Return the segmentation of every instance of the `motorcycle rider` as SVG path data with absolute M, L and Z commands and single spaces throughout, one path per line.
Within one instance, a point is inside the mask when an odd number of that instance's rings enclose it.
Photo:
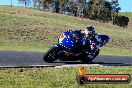
M 83 31 L 82 32 L 84 35 L 83 45 L 87 47 L 88 46 L 90 45 L 90 51 L 92 54 L 95 50 L 99 50 L 100 46 L 100 43 L 101 39 L 97 33 L 95 32 L 94 27 L 90 26 L 91 27 L 88 27 Z
M 73 30 L 75 31 L 69 30 L 71 33 L 76 32 L 78 32 L 76 33 L 82 36 L 83 36 L 83 45 L 84 47 L 82 48 L 90 50 L 89 51 L 89 53 L 94 53 L 95 50 L 99 50 L 100 46 L 100 42 L 101 40 L 98 34 L 95 32 L 94 27 L 90 26 L 88 27 L 84 30 Z M 79 46 L 78 48 L 80 48 Z

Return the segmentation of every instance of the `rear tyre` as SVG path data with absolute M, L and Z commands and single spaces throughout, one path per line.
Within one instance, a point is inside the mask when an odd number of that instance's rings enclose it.
M 93 59 L 87 57 L 87 58 L 82 59 L 82 62 L 85 64 L 91 64 Z
M 84 64 L 88 64 L 92 63 L 93 59 L 97 56 L 98 56 L 100 50 L 96 51 L 94 56 L 90 57 L 86 56 L 88 55 L 83 55 L 82 59 L 81 60 Z
M 43 60 L 46 62 L 52 63 L 53 61 L 57 60 L 56 56 L 57 58 L 57 49 L 53 47 L 50 49 L 49 49 L 43 57 Z
M 91 58 L 86 55 L 82 55 L 80 58 L 80 59 L 84 64 L 88 64 L 93 62 L 91 61 L 95 58 Z
M 98 49 L 95 53 L 94 57 L 93 57 L 94 59 L 97 55 L 98 57 L 98 55 L 100 51 L 100 49 Z

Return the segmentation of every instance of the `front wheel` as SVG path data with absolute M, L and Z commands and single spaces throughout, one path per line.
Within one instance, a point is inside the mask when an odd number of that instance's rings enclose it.
M 52 63 L 53 61 L 57 60 L 57 49 L 53 47 L 50 49 L 49 49 L 43 57 L 43 60 L 46 62 Z

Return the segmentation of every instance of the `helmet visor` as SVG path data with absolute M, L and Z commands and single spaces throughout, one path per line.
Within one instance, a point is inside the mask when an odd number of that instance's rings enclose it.
M 85 34 L 86 39 L 87 38 L 91 38 L 92 36 L 92 34 L 88 33 L 90 34 Z

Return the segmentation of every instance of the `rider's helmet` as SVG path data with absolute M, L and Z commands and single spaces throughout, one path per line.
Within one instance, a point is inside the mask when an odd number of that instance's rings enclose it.
M 86 38 L 91 39 L 95 34 L 95 32 L 94 27 L 90 26 L 91 27 L 87 27 L 84 32 Z

